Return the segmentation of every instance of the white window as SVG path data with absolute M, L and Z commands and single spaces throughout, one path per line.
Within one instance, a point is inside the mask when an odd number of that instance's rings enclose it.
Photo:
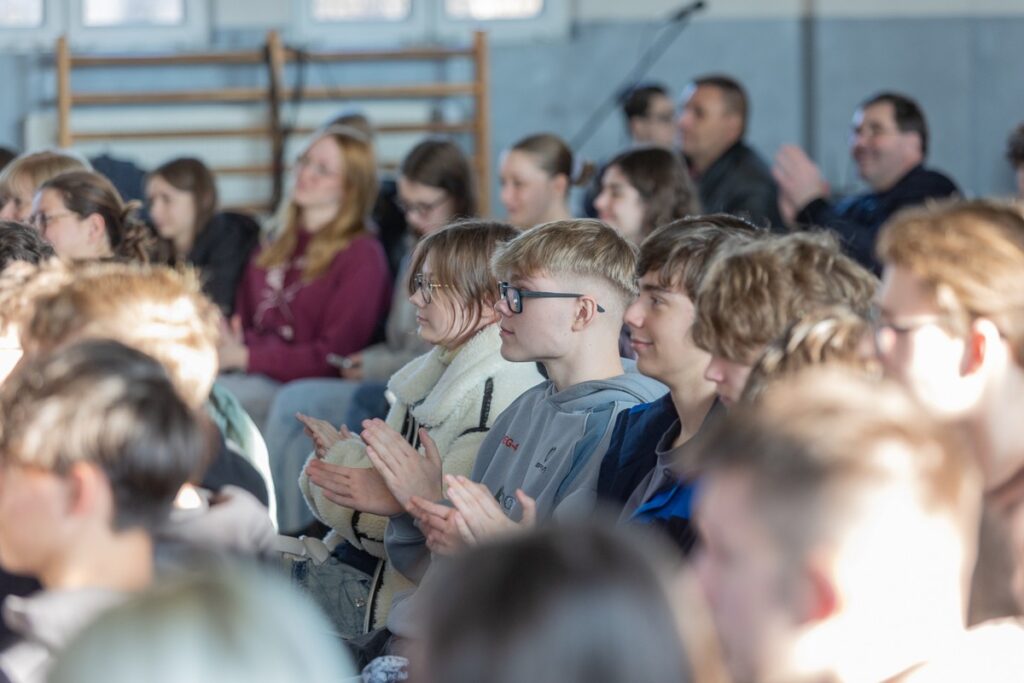
M 537 17 L 541 14 L 545 4 L 544 0 L 445 0 L 445 11 L 451 17 L 459 19 L 492 20 L 528 19 Z
M 483 29 L 489 32 L 489 40 L 498 42 L 543 37 L 564 37 L 568 32 L 571 2 L 567 0 L 299 0 L 300 10 L 296 15 L 289 38 L 297 43 L 336 49 L 443 41 L 467 42 L 475 29 Z
M 185 20 L 185 0 L 161 0 L 156 2 L 149 0 L 82 0 L 82 24 L 87 27 L 152 26 L 181 26 Z
M 398 21 L 409 17 L 411 10 L 411 0 L 313 0 L 312 7 L 313 20 L 322 22 L 364 20 L 375 20 Z
M 0 0 L 0 27 L 7 28 L 37 28 L 42 27 L 44 19 L 44 5 L 43 0 Z
M 71 44 L 75 50 L 84 48 L 108 51 L 112 49 L 153 50 L 165 50 L 168 46 L 183 47 L 203 47 L 209 42 L 209 0 L 64 0 L 70 3 L 67 30 Z

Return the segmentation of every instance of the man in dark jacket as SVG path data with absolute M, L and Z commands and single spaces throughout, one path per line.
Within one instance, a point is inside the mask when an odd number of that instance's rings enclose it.
M 727 76 L 713 75 L 698 78 L 689 85 L 684 93 L 683 109 L 678 122 L 682 137 L 682 150 L 697 183 L 703 208 L 708 213 L 724 212 L 750 219 L 758 225 L 782 226 L 778 210 L 777 190 L 769 168 L 756 152 L 743 141 L 748 118 L 749 106 L 746 92 L 736 80 Z
M 830 189 L 818 168 L 799 147 L 789 145 L 781 147 L 772 172 L 779 185 L 781 209 L 787 223 L 830 228 L 839 234 L 849 255 L 878 274 L 881 268 L 874 256 L 875 240 L 881 225 L 900 209 L 919 204 L 930 198 L 948 197 L 959 193 L 956 185 L 945 175 L 922 167 L 928 148 L 928 131 L 923 112 L 916 102 L 902 94 L 883 92 L 868 99 L 859 106 L 853 117 L 851 140 L 851 154 L 861 177 L 870 188 L 869 192 L 838 200 L 829 199 Z

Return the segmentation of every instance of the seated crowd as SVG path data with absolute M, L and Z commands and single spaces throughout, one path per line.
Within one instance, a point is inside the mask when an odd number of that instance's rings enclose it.
M 64 150 L 31 151 L 8 162 L 0 179 L 0 682 L 273 681 L 832 683 L 1024 680 L 1024 284 L 1024 204 L 996 198 L 964 199 L 952 180 L 925 165 L 930 135 L 921 107 L 906 95 L 887 91 L 865 99 L 854 114 L 850 150 L 866 192 L 835 197 L 816 164 L 797 146 L 783 146 L 769 166 L 745 140 L 750 107 L 740 82 L 712 74 L 690 84 L 677 113 L 664 86 L 642 83 L 622 97 L 631 145 L 591 172 L 555 134 L 530 134 L 500 157 L 500 196 L 507 223 L 481 215 L 470 162 L 453 139 L 427 138 L 409 149 L 393 183 L 379 178 L 373 132 L 364 116 L 345 115 L 316 130 L 294 163 L 289 194 L 268 222 L 220 207 L 213 172 L 198 158 L 171 159 L 145 176 L 146 217 L 83 158 Z M 1024 179 L 1024 128 L 1010 137 L 1008 158 Z M 588 185 L 581 211 L 574 217 L 571 187 Z

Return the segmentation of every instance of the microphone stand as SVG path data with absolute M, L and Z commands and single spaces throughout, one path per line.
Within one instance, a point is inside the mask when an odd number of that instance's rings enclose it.
M 705 8 L 705 2 L 699 0 L 682 8 L 669 18 L 669 22 L 664 28 L 657 40 L 653 42 L 620 85 L 610 95 L 591 115 L 570 140 L 570 147 L 576 153 L 592 136 L 607 117 L 618 105 L 621 95 L 628 86 L 632 87 L 639 82 L 651 67 L 665 52 L 688 25 L 692 14 Z

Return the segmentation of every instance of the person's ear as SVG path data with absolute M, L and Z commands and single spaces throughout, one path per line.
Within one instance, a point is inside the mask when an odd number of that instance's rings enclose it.
M 552 177 L 549 182 L 558 197 L 565 197 L 568 193 L 570 182 L 569 177 L 564 174 L 559 173 Z
M 838 590 L 827 567 L 819 559 L 811 558 L 799 572 L 799 576 L 788 579 L 798 583 L 794 588 L 793 599 L 794 614 L 799 623 L 821 622 L 830 618 L 838 611 L 840 604 Z
M 598 305 L 596 301 L 592 296 L 584 295 L 577 299 L 573 324 L 573 331 L 580 331 L 591 325 L 599 314 Z
M 89 242 L 95 244 L 107 243 L 109 241 L 106 232 L 105 220 L 99 213 L 93 213 L 86 217 L 85 221 L 88 233 Z
M 961 370 L 961 374 L 966 376 L 977 372 L 991 359 L 991 355 L 996 347 L 1001 341 L 1001 334 L 993 322 L 984 318 L 976 318 L 970 325 L 967 336 Z
M 99 467 L 92 463 L 84 462 L 77 462 L 72 464 L 68 473 L 65 478 L 68 485 L 68 511 L 70 515 L 77 517 L 87 517 L 95 514 L 99 510 L 106 507 L 110 497 L 110 489 L 108 480 Z

